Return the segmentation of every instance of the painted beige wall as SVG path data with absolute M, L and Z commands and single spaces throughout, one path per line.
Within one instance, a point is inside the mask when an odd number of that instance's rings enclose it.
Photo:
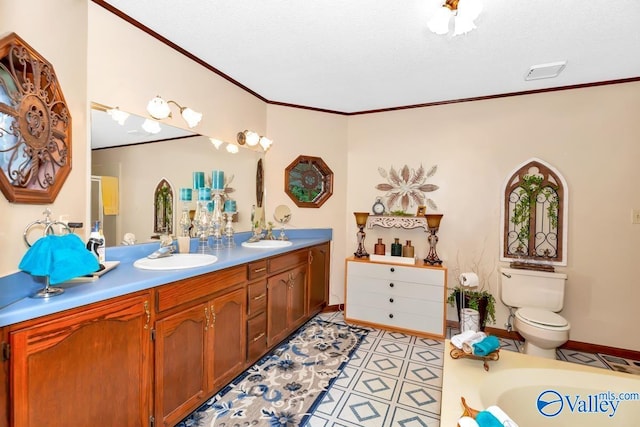
M 22 237 L 25 227 L 32 221 L 44 218 L 42 213 L 46 207 L 51 208 L 55 220 L 61 215 L 68 215 L 71 220 L 83 221 L 86 214 L 86 204 L 77 196 L 86 194 L 88 186 L 87 173 L 87 152 L 88 130 L 87 126 L 86 61 L 87 31 L 87 2 L 83 0 L 62 0 L 54 2 L 46 0 L 0 0 L 0 38 L 14 31 L 33 48 L 53 65 L 72 118 L 72 170 L 54 203 L 46 205 L 13 204 L 8 202 L 4 196 L 0 196 L 0 248 L 4 248 L 0 257 L 0 276 L 14 273 L 27 248 Z
M 88 77 L 88 99 L 147 117 L 146 106 L 149 100 L 158 95 L 203 113 L 203 119 L 194 130 L 199 133 L 226 141 L 235 142 L 237 132 L 248 129 L 264 134 L 266 127 L 266 107 L 265 103 L 143 32 L 132 25 L 93 3 L 89 2 Z M 162 121 L 177 127 L 185 128 L 186 124 L 179 115 L 176 107 L 172 106 L 173 118 Z
M 634 185 L 640 181 L 639 155 L 640 122 L 636 119 L 640 108 L 640 83 L 623 84 L 358 116 L 349 119 L 348 174 L 347 210 L 344 215 L 346 223 L 347 247 L 354 247 L 356 230 L 351 211 L 369 210 L 376 196 L 383 194 L 373 187 L 382 180 L 376 168 L 400 167 L 405 164 L 411 167 L 438 165 L 438 172 L 429 181 L 441 187 L 431 194 L 444 216 L 440 227 L 438 253 L 450 270 L 449 281 L 453 286 L 460 271 L 469 271 L 475 263 L 492 292 L 498 296 L 499 280 L 498 273 L 501 188 L 507 176 L 517 165 L 532 157 L 543 159 L 557 168 L 567 180 L 569 191 L 569 228 L 568 267 L 557 269 L 568 274 L 567 289 L 563 314 L 572 324 L 571 340 L 639 350 L 636 327 L 640 320 L 636 305 L 640 297 L 638 282 L 640 275 L 640 225 L 631 225 L 631 210 L 640 207 L 640 193 Z M 419 256 L 424 257 L 427 251 L 426 235 L 421 232 L 402 232 L 373 229 L 368 236 L 368 249 L 372 251 L 374 238 L 382 236 L 388 244 L 393 237 L 413 238 Z M 502 328 L 508 314 L 506 308 L 500 303 L 496 327 Z M 449 318 L 455 318 L 455 312 L 450 309 Z
M 292 212 L 292 218 L 287 228 L 333 228 L 333 240 L 331 250 L 331 275 L 330 304 L 341 304 L 344 284 L 344 261 L 347 252 L 344 231 L 344 215 L 348 190 L 347 185 L 347 160 L 345 156 L 348 118 L 344 116 L 270 105 L 267 114 L 268 134 L 274 141 L 274 145 L 266 154 L 265 184 L 267 205 L 266 210 L 266 220 L 272 219 L 275 207 L 281 204 L 289 206 Z M 333 195 L 319 208 L 298 208 L 284 191 L 284 169 L 300 155 L 321 157 L 334 174 Z

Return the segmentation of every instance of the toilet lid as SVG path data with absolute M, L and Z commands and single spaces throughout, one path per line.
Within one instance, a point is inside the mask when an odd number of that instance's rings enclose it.
M 568 324 L 567 320 L 561 316 L 551 311 L 537 308 L 528 307 L 524 308 L 520 308 L 517 312 L 517 316 L 518 315 L 525 320 L 543 325 L 557 327 L 562 327 Z

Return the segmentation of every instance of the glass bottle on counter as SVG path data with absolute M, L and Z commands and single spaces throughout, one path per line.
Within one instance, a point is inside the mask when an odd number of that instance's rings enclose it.
M 411 244 L 411 240 L 407 240 L 405 246 L 403 246 L 402 251 L 402 255 L 403 257 L 414 258 L 414 248 Z
M 378 238 L 378 244 L 377 242 L 374 246 L 374 253 L 377 255 L 385 255 L 386 246 L 385 245 L 382 241 L 382 238 Z
M 391 256 L 402 256 L 402 245 L 399 241 L 399 238 L 395 238 L 393 243 L 391 245 Z

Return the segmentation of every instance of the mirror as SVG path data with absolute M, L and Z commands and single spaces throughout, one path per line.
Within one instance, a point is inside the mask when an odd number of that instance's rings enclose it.
M 108 114 L 103 106 L 93 103 L 91 121 L 92 156 L 91 221 L 100 220 L 108 246 L 121 245 L 126 235 L 128 242 L 142 243 L 154 241 L 157 236 L 154 227 L 157 218 L 154 197 L 159 184 L 164 183 L 171 187 L 173 193 L 172 220 L 174 235 L 179 229 L 180 212 L 186 207 L 193 211 L 197 200 L 196 190 L 191 202 L 180 202 L 180 189 L 193 187 L 193 171 L 204 172 L 205 180 L 210 186 L 213 170 L 224 170 L 226 186 L 225 191 L 236 203 L 238 213 L 234 227 L 235 232 L 250 231 L 252 206 L 256 205 L 256 168 L 259 160 L 264 159 L 264 153 L 241 147 L 237 154 L 228 153 L 224 145 L 217 150 L 208 137 L 160 123 L 162 131 L 155 135 L 143 130 L 141 126 L 145 119 L 131 114 L 121 126 Z
M 280 205 L 275 208 L 274 217 L 275 219 L 281 226 L 280 236 L 279 234 L 278 240 L 288 240 L 288 239 L 284 232 L 285 224 L 289 222 L 291 218 L 291 211 L 289 207 L 285 205 Z
M 332 195 L 333 181 L 333 172 L 320 157 L 304 156 L 301 155 L 292 162 L 285 170 L 285 191 L 298 207 L 319 208 Z

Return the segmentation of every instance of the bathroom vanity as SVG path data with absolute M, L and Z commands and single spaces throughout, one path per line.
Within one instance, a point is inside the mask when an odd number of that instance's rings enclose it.
M 7 325 L 0 328 L 3 347 L 3 360 L 0 375 L 0 407 L 11 419 L 0 418 L 0 426 L 24 427 L 50 425 L 173 426 L 323 308 L 328 302 L 330 231 L 329 238 L 306 239 L 287 248 L 273 251 L 238 249 L 240 262 L 224 261 L 204 269 L 193 269 L 197 274 L 159 284 L 106 299 Z M 132 282 L 143 276 L 161 280 L 162 272 L 141 272 L 123 262 L 106 284 L 128 276 Z M 13 310 L 18 317 L 19 304 L 0 310 L 0 321 L 4 310 Z M 59 298 L 75 298 L 72 287 Z M 80 285 L 100 287 L 99 282 Z M 48 304 L 38 299 L 34 304 Z

